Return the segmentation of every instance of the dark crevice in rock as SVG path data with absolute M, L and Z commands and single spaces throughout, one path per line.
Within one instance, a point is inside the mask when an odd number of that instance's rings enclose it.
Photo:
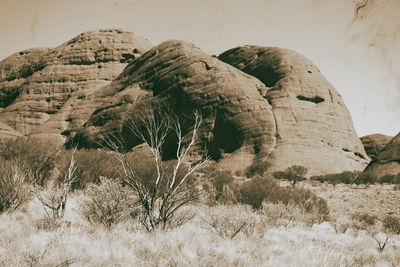
M 264 66 L 261 67 L 257 68 L 250 71 L 246 69 L 248 68 L 243 69 L 243 71 L 259 79 L 268 87 L 272 87 L 283 77 L 272 68 Z
M 304 101 L 307 101 L 312 102 L 316 104 L 320 103 L 324 101 L 324 99 L 318 96 L 311 98 L 300 95 L 299 96 L 298 94 L 297 99 Z
M 346 148 L 342 148 L 342 150 L 346 152 L 350 152 L 350 150 Z
M 0 97 L 0 108 L 5 108 L 14 102 L 15 99 L 19 96 L 19 92 L 11 92 L 13 93 L 3 96 L 5 97 Z
M 215 125 L 213 131 L 213 135 L 216 143 L 218 147 L 222 149 L 226 153 L 231 153 L 242 146 L 244 140 L 242 134 L 237 131 L 236 127 L 229 122 L 221 113 L 221 111 L 217 111 L 215 121 Z
M 365 158 L 362 154 L 358 152 L 354 152 L 355 155 L 363 159 L 365 159 Z
M 68 63 L 71 65 L 90 65 L 96 63 L 95 61 L 72 61 Z

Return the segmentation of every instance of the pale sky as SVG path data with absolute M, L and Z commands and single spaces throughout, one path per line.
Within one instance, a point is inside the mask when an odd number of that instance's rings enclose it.
M 353 19 L 356 4 L 366 0 L 171 0 L 0 0 L 0 60 L 20 50 L 35 47 L 54 47 L 85 31 L 103 28 L 124 28 L 146 37 L 155 45 L 169 39 L 178 39 L 192 42 L 210 54 L 218 54 L 235 46 L 248 44 L 268 46 L 277 46 L 292 49 L 304 55 L 314 62 L 322 72 L 341 94 L 352 116 L 357 133 L 361 136 L 374 133 L 394 135 L 400 131 L 400 0 L 369 0 L 366 6 L 360 9 L 357 18 Z

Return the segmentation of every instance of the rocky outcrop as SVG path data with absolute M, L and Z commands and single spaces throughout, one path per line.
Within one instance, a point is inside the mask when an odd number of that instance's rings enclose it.
M 151 45 L 145 38 L 117 29 L 86 32 L 55 48 L 44 48 L 21 51 L 0 62 L 0 134 L 11 136 L 26 135 L 56 140 L 69 146 L 94 147 L 104 146 L 104 140 L 111 136 L 122 136 L 129 148 L 139 145 L 140 141 L 128 131 L 129 121 L 137 122 L 142 113 L 151 108 L 175 113 L 181 121 L 184 134 L 190 135 L 191 115 L 196 109 L 201 112 L 203 119 L 196 145 L 191 153 L 195 156 L 205 148 L 221 167 L 237 170 L 242 170 L 254 163 L 266 160 L 272 165 L 269 171 L 282 170 L 291 165 L 303 165 L 309 169 L 309 175 L 339 172 L 346 170 L 363 170 L 369 159 L 355 132 L 350 115 L 340 95 L 308 59 L 290 50 L 271 47 L 248 46 L 231 49 L 216 58 L 208 55 L 192 44 L 181 41 L 167 41 L 151 49 Z M 164 152 L 167 159 L 175 156 L 170 153 L 176 145 L 173 136 L 168 136 Z
M 365 136 L 364 136 L 360 138 L 361 141 L 368 156 L 373 160 L 377 155 L 390 141 L 393 137 L 394 136 L 389 136 L 381 134 L 373 134 Z
M 378 152 L 376 156 L 367 167 L 364 171 L 370 171 L 374 173 L 379 177 L 388 174 L 400 174 L 400 133 L 394 137 L 380 152 Z
M 98 98 L 106 97 L 110 100 L 94 112 L 89 120 L 79 132 L 74 140 L 82 146 L 95 146 L 111 133 L 124 135 L 127 118 L 134 118 L 145 106 L 164 103 L 183 119 L 195 109 L 199 109 L 203 114 L 204 122 L 200 132 L 200 147 L 207 147 L 210 154 L 224 166 L 234 169 L 243 169 L 258 160 L 268 160 L 271 165 L 270 171 L 281 170 L 291 165 L 297 164 L 306 166 L 309 170 L 309 174 L 334 173 L 346 170 L 363 170 L 369 159 L 355 132 L 350 115 L 339 94 L 312 63 L 304 57 L 292 51 L 278 48 L 254 47 L 243 47 L 231 50 L 221 55 L 220 59 L 234 66 L 234 68 L 206 54 L 193 45 L 179 41 L 167 41 L 144 54 L 141 58 L 132 62 L 116 80 L 96 93 Z M 134 146 L 140 142 L 130 135 L 129 145 Z
M 82 146 L 95 146 L 111 133 L 123 133 L 128 119 L 137 120 L 137 115 L 150 106 L 157 107 L 169 107 L 180 119 L 184 126 L 195 109 L 200 110 L 203 118 L 203 122 L 199 132 L 199 148 L 207 148 L 212 157 L 236 168 L 242 168 L 248 166 L 256 155 L 267 154 L 275 148 L 275 120 L 272 113 L 271 107 L 266 99 L 261 96 L 260 91 L 267 89 L 260 81 L 215 58 L 211 57 L 192 44 L 181 41 L 167 41 L 150 50 L 137 60 L 133 61 L 116 80 L 95 94 L 99 97 L 107 95 L 109 100 L 104 106 L 96 110 L 88 121 L 76 136 L 75 141 Z M 126 135 L 130 146 L 137 146 L 140 142 L 131 135 Z M 191 127 L 185 127 L 185 135 Z
M 129 61 L 140 55 L 152 46 L 147 39 L 132 33 L 117 29 L 93 31 L 82 33 L 71 40 L 53 49 L 32 49 L 16 53 L 0 62 L 0 113 L 0 121 L 10 126 L 25 135 L 37 129 L 38 133 L 53 133 L 59 135 L 70 121 L 68 111 L 71 107 L 63 108 L 66 102 L 76 102 L 92 92 L 108 84 L 125 68 Z M 54 120 L 44 127 L 36 128 L 56 115 L 59 120 Z M 75 97 L 75 101 L 69 100 Z
M 260 79 L 267 88 L 261 92 L 262 96 L 267 99 L 273 108 L 276 128 L 276 146 L 267 159 L 271 164 L 271 171 L 282 170 L 291 165 L 303 165 L 309 169 L 309 174 L 326 173 L 334 173 L 346 170 L 361 170 L 365 167 L 369 160 L 355 131 L 351 117 L 341 97 L 335 89 L 325 78 L 317 67 L 305 57 L 291 50 L 274 47 L 244 46 L 229 50 L 220 55 L 219 59 L 247 73 Z
M 0 122 L 0 141 L 5 140 L 9 140 L 7 139 L 21 137 L 22 135 L 22 134 L 16 131 L 12 128 L 5 124 Z

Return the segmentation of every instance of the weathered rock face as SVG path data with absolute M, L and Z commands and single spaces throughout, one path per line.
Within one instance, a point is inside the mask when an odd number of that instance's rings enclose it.
M 268 160 L 272 166 L 270 171 L 281 170 L 291 165 L 298 164 L 306 166 L 311 174 L 332 173 L 347 170 L 363 170 L 369 159 L 355 132 L 350 115 L 340 96 L 313 64 L 301 55 L 286 49 L 258 47 L 244 47 L 231 50 L 221 55 L 220 59 L 235 66 L 235 68 L 207 55 L 195 46 L 181 41 L 168 41 L 152 49 L 129 65 L 120 76 L 109 85 L 88 97 L 93 99 L 106 98 L 110 100 L 102 107 L 96 110 L 74 140 L 83 146 L 97 146 L 109 133 L 124 132 L 127 119 L 134 118 L 144 106 L 162 102 L 171 107 L 182 119 L 194 109 L 199 109 L 202 113 L 204 120 L 200 133 L 201 146 L 206 146 L 212 156 L 233 169 L 243 169 L 256 160 Z M 131 137 L 130 147 L 140 142 Z M 132 115 L 126 116 L 129 109 Z
M 370 157 L 372 161 L 382 149 L 391 141 L 393 137 L 392 136 L 388 136 L 381 134 L 373 134 L 365 136 L 364 136 L 360 138 L 361 142 L 362 142 L 366 152 L 369 157 Z
M 6 140 L 12 138 L 21 137 L 22 135 L 22 134 L 16 131 L 12 128 L 5 124 L 0 122 L 0 141 L 2 140 Z
M 365 170 L 374 172 L 378 177 L 382 176 L 386 174 L 396 174 L 400 173 L 400 133 L 394 137 L 380 152 L 378 152 L 376 156 L 367 167 Z
M 160 106 L 167 105 L 179 116 L 182 122 L 196 109 L 202 111 L 203 123 L 199 132 L 200 142 L 199 147 L 206 146 L 212 156 L 216 159 L 229 159 L 229 164 L 234 164 L 238 160 L 242 160 L 241 168 L 249 165 L 256 155 L 269 153 L 275 147 L 275 120 L 272 113 L 271 107 L 266 99 L 261 96 L 260 91 L 266 90 L 265 86 L 258 80 L 219 60 L 208 55 L 192 44 L 180 41 L 167 41 L 153 48 L 141 57 L 131 63 L 116 80 L 96 93 L 97 97 L 109 96 L 106 104 L 94 112 L 89 120 L 77 134 L 75 141 L 82 146 L 94 146 L 102 141 L 110 132 L 114 133 L 123 130 L 128 118 L 137 119 L 135 114 L 140 114 L 147 105 Z M 129 146 L 135 146 L 140 142 L 130 135 Z M 133 116 L 127 116 L 128 109 Z
M 167 41 L 151 49 L 151 45 L 145 38 L 120 30 L 99 30 L 82 34 L 56 48 L 31 49 L 17 53 L 0 62 L 0 134 L 11 136 L 27 135 L 57 140 L 68 145 L 77 144 L 81 147 L 97 147 L 104 144 L 104 139 L 112 135 L 121 135 L 126 139 L 128 148 L 139 145 L 140 141 L 127 131 L 129 121 L 137 121 L 143 111 L 150 108 L 163 109 L 167 107 L 179 117 L 184 134 L 190 135 L 191 116 L 195 109 L 201 112 L 203 121 L 196 146 L 192 152 L 195 154 L 204 148 L 223 167 L 242 170 L 258 160 L 267 160 L 271 165 L 270 171 L 282 170 L 291 165 L 303 165 L 309 169 L 309 175 L 339 172 L 346 170 L 362 170 L 369 160 L 360 141 L 355 133 L 350 115 L 339 94 L 312 63 L 304 57 L 292 51 L 280 48 L 247 46 L 229 50 L 217 58 L 211 57 L 192 44 L 181 41 Z M 169 136 L 166 146 L 166 157 L 174 157 L 167 151 L 173 151 L 175 141 Z
M 260 79 L 268 88 L 260 93 L 272 104 L 275 121 L 277 142 L 274 149 L 267 159 L 271 164 L 271 170 L 282 170 L 291 165 L 303 165 L 309 169 L 309 174 L 340 172 L 346 170 L 363 170 L 369 159 L 365 152 L 361 142 L 356 134 L 351 117 L 341 97 L 331 84 L 327 81 L 316 66 L 302 55 L 290 50 L 272 47 L 244 46 L 229 50 L 220 55 L 219 59 L 247 73 Z
M 65 103 L 71 98 L 83 99 L 88 94 L 108 84 L 125 68 L 129 61 L 148 50 L 152 46 L 148 40 L 132 33 L 117 29 L 84 32 L 67 42 L 53 49 L 32 49 L 16 53 L 0 62 L 0 113 L 0 120 L 25 135 L 32 132 L 36 128 L 57 114 L 58 120 L 50 122 L 47 126 L 36 130 L 40 132 L 59 134 L 70 121 L 68 114 L 69 107 L 63 110 Z

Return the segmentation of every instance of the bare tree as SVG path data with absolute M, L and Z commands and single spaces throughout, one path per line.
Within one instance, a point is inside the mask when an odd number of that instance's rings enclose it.
M 197 188 L 194 173 L 197 169 L 203 165 L 209 160 L 208 156 L 203 157 L 202 159 L 194 163 L 189 163 L 188 159 L 190 151 L 197 139 L 197 133 L 202 122 L 202 117 L 198 111 L 195 112 L 193 127 L 189 138 L 185 137 L 179 120 L 176 116 L 163 112 L 156 112 L 152 109 L 148 109 L 139 114 L 135 114 L 136 120 L 130 119 L 128 125 L 128 129 L 132 134 L 140 139 L 150 151 L 154 160 L 155 172 L 154 177 L 140 177 L 140 175 L 128 159 L 125 148 L 122 141 L 115 138 L 107 138 L 106 143 L 111 150 L 115 152 L 115 156 L 119 161 L 123 170 L 123 179 L 131 188 L 138 197 L 142 211 L 140 214 L 139 219 L 146 229 L 150 231 L 161 226 L 164 229 L 168 228 L 167 223 L 174 215 L 177 210 L 186 204 L 197 199 L 201 191 Z M 171 136 L 176 136 L 176 160 L 174 160 L 172 165 L 164 164 L 162 157 L 167 138 L 171 138 Z M 189 186 L 188 183 L 194 183 Z
M 67 170 L 62 180 L 56 181 L 54 185 L 50 185 L 49 190 L 41 192 L 36 195 L 37 199 L 41 202 L 49 218 L 52 218 L 56 222 L 64 216 L 65 211 L 67 202 L 67 198 L 72 185 L 72 183 L 76 182 L 77 178 L 75 175 L 76 169 L 75 161 L 74 157 L 76 150 L 76 148 L 72 153 L 71 159 Z M 50 213 L 47 211 L 50 210 Z

